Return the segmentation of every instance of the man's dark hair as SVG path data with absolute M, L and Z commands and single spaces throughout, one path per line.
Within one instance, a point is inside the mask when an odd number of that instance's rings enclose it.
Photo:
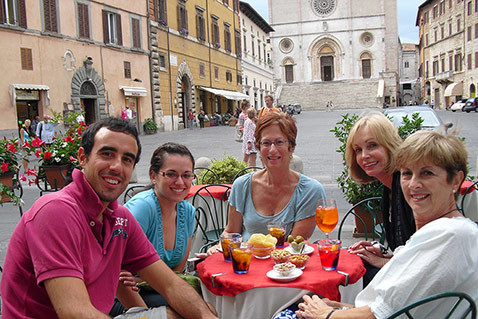
M 141 146 L 138 134 L 136 127 L 127 121 L 122 118 L 114 117 L 109 117 L 94 123 L 87 127 L 85 131 L 82 135 L 81 143 L 81 147 L 83 147 L 86 156 L 89 156 L 91 152 L 94 145 L 94 139 L 96 134 L 100 129 L 104 127 L 112 131 L 119 132 L 132 135 L 136 140 L 138 148 L 138 152 L 135 159 L 135 164 L 137 164 L 140 158 L 141 150 Z

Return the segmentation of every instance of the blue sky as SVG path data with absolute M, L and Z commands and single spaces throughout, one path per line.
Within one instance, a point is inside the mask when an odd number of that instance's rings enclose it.
M 399 35 L 402 43 L 418 43 L 418 29 L 415 25 L 415 23 L 418 7 L 424 0 L 416 1 L 418 0 L 397 0 L 398 17 L 398 21 Z M 249 3 L 260 14 L 268 21 L 268 0 L 242 0 Z

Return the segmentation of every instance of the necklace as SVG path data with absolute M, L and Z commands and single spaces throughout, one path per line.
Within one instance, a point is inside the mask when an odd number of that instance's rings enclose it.
M 458 209 L 456 208 L 454 209 L 453 209 L 442 215 L 435 219 L 438 219 L 443 217 L 454 211 L 458 211 Z

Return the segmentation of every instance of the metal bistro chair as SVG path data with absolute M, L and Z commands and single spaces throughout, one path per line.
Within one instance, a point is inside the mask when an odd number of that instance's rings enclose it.
M 470 296 L 465 293 L 459 292 L 450 291 L 432 295 L 421 299 L 413 303 L 402 308 L 390 315 L 387 319 L 391 319 L 396 318 L 404 314 L 409 318 L 414 318 L 410 313 L 411 310 L 429 302 L 441 299 L 457 299 L 456 301 L 447 313 L 442 315 L 444 316 L 440 318 L 450 318 L 453 313 L 453 318 L 460 318 L 462 319 L 467 318 L 471 312 L 471 319 L 476 319 L 477 313 L 476 305 L 474 301 Z M 467 304 L 466 309 L 461 310 L 457 312 L 459 304 L 463 301 Z
M 461 199 L 461 202 L 459 199 L 457 202 L 457 207 L 460 212 L 466 217 L 470 215 L 470 213 L 466 214 L 465 209 L 465 202 L 468 197 L 470 197 L 467 195 L 471 193 L 474 191 L 478 191 L 478 181 L 476 181 L 471 184 L 471 185 L 467 187 Z M 466 182 L 465 180 L 464 184 Z
M 231 188 L 229 185 L 217 184 L 210 184 L 199 188 L 193 197 L 192 204 L 196 209 L 196 223 L 195 230 L 200 229 L 202 236 L 203 244 L 200 249 L 200 252 L 205 252 L 210 247 L 218 243 L 221 235 L 227 223 L 228 211 L 228 201 Z M 217 194 L 221 194 L 218 199 Z
M 377 238 L 380 243 L 384 245 L 385 239 L 385 230 L 383 224 L 379 222 L 378 217 L 376 212 L 380 209 L 380 205 L 381 197 L 377 196 L 375 197 L 371 197 L 363 200 L 354 205 L 345 215 L 342 220 L 339 226 L 338 235 L 338 239 L 340 239 L 343 226 L 346 220 L 349 215 L 354 215 L 361 223 L 364 229 L 365 240 L 368 240 L 368 235 L 371 234 L 373 241 Z M 359 207 L 362 206 L 370 215 L 371 221 L 372 219 L 373 229 L 367 230 L 366 224 L 363 218 L 362 218 L 353 210 Z
M 9 187 L 12 192 L 17 196 L 21 198 L 22 198 L 23 194 L 23 188 L 21 182 L 19 178 L 19 171 L 17 171 L 13 179 L 13 182 L 11 187 Z M 18 207 L 20 215 L 21 217 L 23 214 L 23 210 L 22 205 L 18 205 L 17 207 Z M 8 201 L 3 202 L 0 197 L 0 201 L 5 204 L 10 202 Z
M 209 168 L 205 167 L 196 167 L 194 168 L 195 178 L 193 182 L 194 185 L 213 184 L 218 184 L 220 183 L 220 179 L 216 172 Z
M 233 179 L 233 182 L 239 177 L 244 175 L 248 173 L 254 171 L 261 170 L 264 168 L 262 167 L 255 166 L 251 166 L 246 168 L 245 168 L 241 170 L 237 173 L 236 174 Z
M 135 185 L 130 187 L 129 187 L 124 194 L 123 200 L 123 204 L 126 204 L 126 202 L 139 192 L 143 191 L 146 186 L 144 185 Z

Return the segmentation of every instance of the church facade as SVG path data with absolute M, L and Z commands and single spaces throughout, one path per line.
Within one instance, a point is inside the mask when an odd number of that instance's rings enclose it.
M 271 33 L 271 45 L 274 51 L 273 60 L 277 104 L 301 104 L 304 109 L 324 109 L 331 100 L 336 108 L 357 108 L 391 106 L 398 106 L 399 83 L 398 74 L 398 51 L 399 45 L 396 0 L 300 0 L 291 2 L 287 0 L 269 0 L 269 9 L 270 25 L 276 31 Z

